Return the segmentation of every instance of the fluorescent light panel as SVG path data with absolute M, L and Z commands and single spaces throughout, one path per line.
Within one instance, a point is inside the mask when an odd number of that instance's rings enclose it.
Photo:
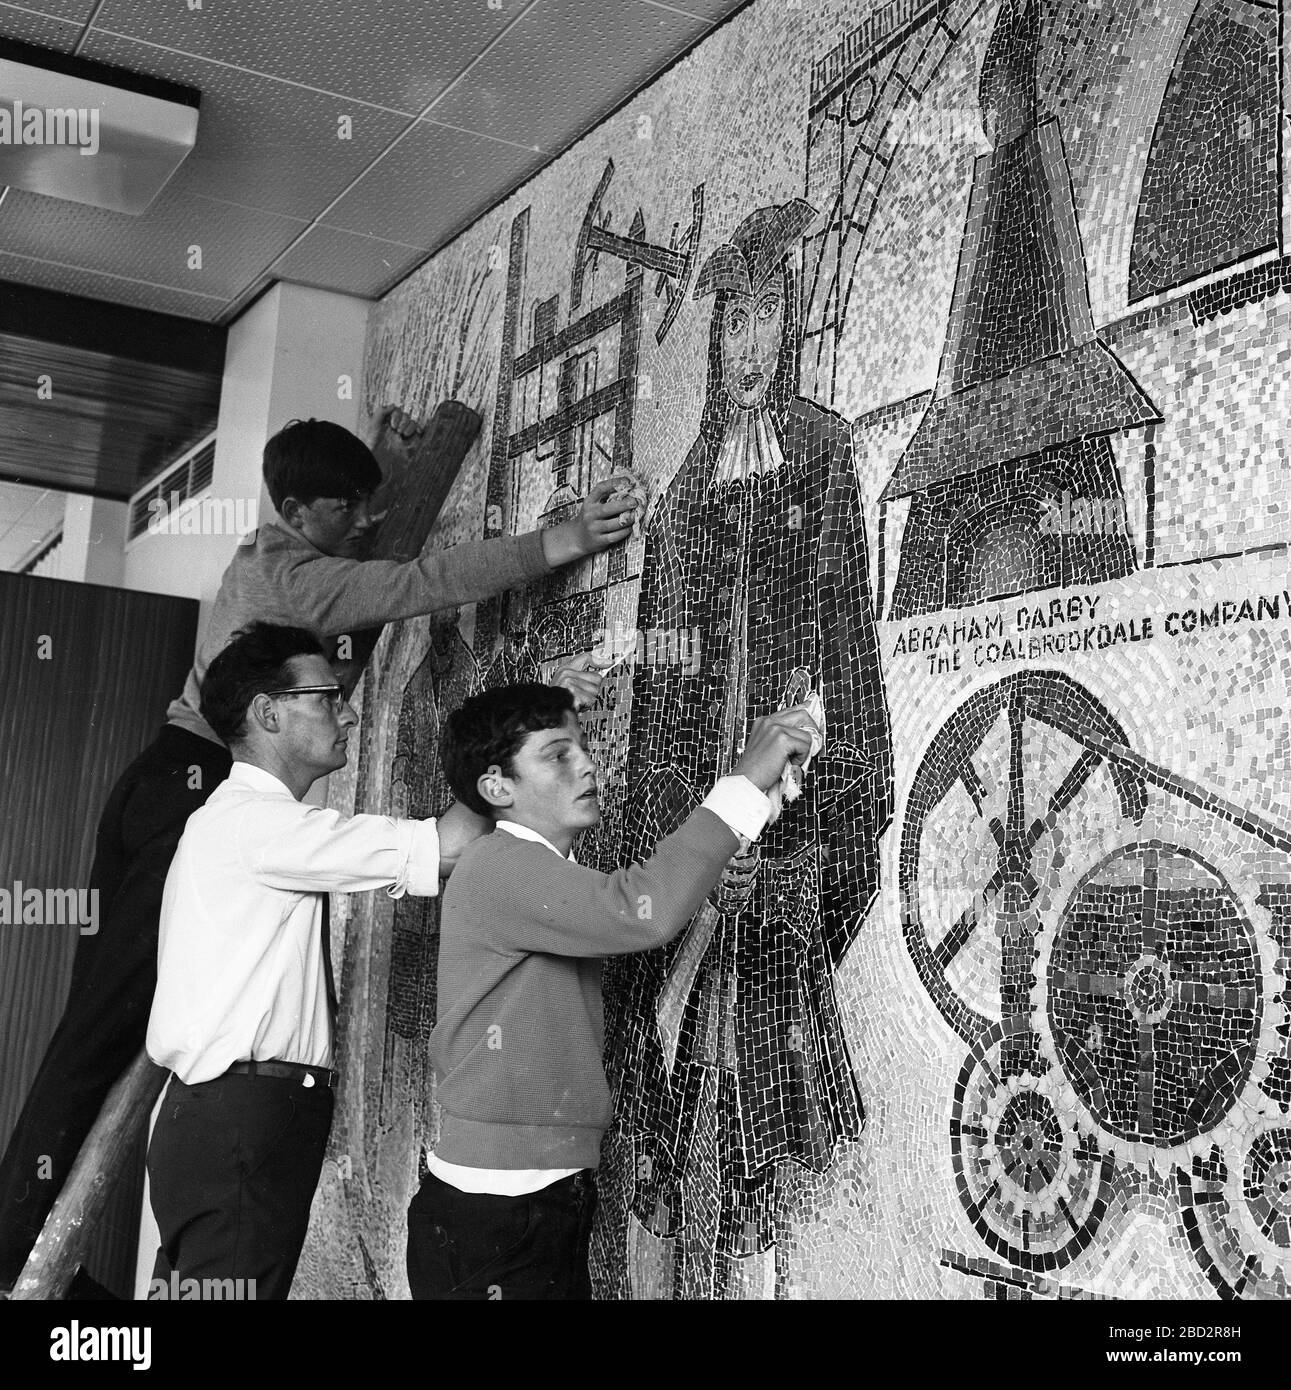
M 17 43 L 0 43 L 0 184 L 130 215 L 138 215 L 146 210 L 196 143 L 199 94 L 192 89 Z

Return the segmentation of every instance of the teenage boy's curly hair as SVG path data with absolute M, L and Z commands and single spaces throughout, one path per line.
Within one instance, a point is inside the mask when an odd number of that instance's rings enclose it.
M 559 727 L 575 708 L 573 694 L 564 688 L 535 683 L 518 683 L 487 690 L 470 698 L 447 719 L 442 740 L 442 759 L 446 778 L 456 797 L 478 814 L 491 816 L 494 810 L 479 794 L 477 780 L 495 765 L 507 776 L 514 776 L 514 757 L 530 733 Z

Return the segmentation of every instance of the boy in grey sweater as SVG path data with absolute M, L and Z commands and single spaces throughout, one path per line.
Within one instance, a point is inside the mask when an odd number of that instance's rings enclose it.
M 602 959 L 663 946 L 686 927 L 736 852 L 758 837 L 773 812 L 770 797 L 788 763 L 808 755 L 814 725 L 800 706 L 755 721 L 736 766 L 646 862 L 605 874 L 578 865 L 571 852 L 575 838 L 600 820 L 595 770 L 568 690 L 520 683 L 475 695 L 448 719 L 444 742 L 444 771 L 462 803 L 495 821 L 495 831 L 465 848 L 443 898 L 438 970 L 439 1019 L 430 1039 L 442 1116 L 441 1138 L 408 1215 L 408 1275 L 414 1299 L 589 1298 L 587 1249 L 596 1198 L 590 1176 L 612 1113 L 603 1065 Z

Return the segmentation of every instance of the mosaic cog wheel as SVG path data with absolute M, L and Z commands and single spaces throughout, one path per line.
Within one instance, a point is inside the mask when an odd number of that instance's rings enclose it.
M 1266 912 L 1198 852 L 1158 840 L 1133 837 L 1113 849 L 1075 883 L 1061 911 L 1042 912 L 1031 1001 L 1038 1052 L 1052 1067 L 1054 1104 L 1118 1160 L 1168 1176 L 1174 1167 L 1239 1139 L 1251 1124 L 1279 1108 L 1260 1087 L 1282 1042 L 1277 1030 L 1285 1019 L 1278 951 Z
M 1038 1076 L 1027 1069 L 1009 1076 L 1004 1059 L 1030 1047 L 1030 1020 L 1021 1016 L 991 1027 L 973 1046 L 963 1066 L 955 1092 L 950 1125 L 952 1167 L 960 1200 L 979 1234 L 989 1247 L 1015 1265 L 1032 1270 L 1053 1270 L 1071 1262 L 1088 1247 L 1107 1210 L 1114 1160 L 1100 1151 L 1096 1139 L 1078 1132 L 1060 1110 L 1052 1071 Z
M 1012 1077 L 984 1097 L 983 1128 L 989 1137 L 980 1149 L 988 1174 L 998 1186 L 999 1207 L 1019 1215 L 1026 1210 L 1034 1217 L 1053 1217 L 1060 1202 L 1072 1202 L 1072 1180 L 1076 1171 L 1077 1133 L 1069 1126 L 1063 1127 L 1055 1102 L 1052 1072 L 1038 1079 L 1028 1071 Z
M 1181 1219 L 1186 1234 L 1204 1273 L 1223 1298 L 1291 1298 L 1291 1117 L 1280 1114 L 1256 1116 L 1245 1129 L 1235 1129 L 1180 1173 Z
M 897 883 L 904 939 L 919 978 L 947 1022 L 970 1044 L 994 1023 L 1027 1009 L 1036 907 L 1069 858 L 1088 853 L 1096 828 L 1140 823 L 1148 798 L 1143 780 L 1100 750 L 1127 745 L 1126 733 L 1099 699 L 1063 672 L 1022 671 L 975 692 L 949 716 L 925 750 L 907 798 L 899 852 Z
M 1231 1140 L 1225 1155 L 1229 1178 L 1226 1187 L 1229 1209 L 1236 1214 L 1244 1248 L 1255 1255 L 1267 1278 L 1280 1271 L 1284 1277 L 1291 1272 L 1291 1126 L 1286 1117 L 1260 1116 L 1244 1134 L 1242 1143 Z

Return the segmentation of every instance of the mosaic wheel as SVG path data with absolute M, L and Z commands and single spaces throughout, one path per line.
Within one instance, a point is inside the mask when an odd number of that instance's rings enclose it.
M 1008 1075 L 1002 1063 L 1009 1050 L 1030 1038 L 1029 1019 L 1015 1018 L 989 1028 L 971 1050 L 958 1078 L 950 1123 L 952 1164 L 959 1198 L 982 1239 L 1000 1256 L 1028 1270 L 1051 1270 L 1067 1265 L 1089 1245 L 1107 1209 L 1114 1159 L 1100 1151 L 1095 1138 L 1077 1131 L 1055 1097 L 1052 1073 Z
M 1091 861 L 1107 825 L 1141 821 L 1147 801 L 1143 780 L 1083 741 L 1090 735 L 1121 746 L 1127 742 L 1119 724 L 1085 688 L 1058 671 L 1031 671 L 1015 674 L 974 694 L 948 719 L 923 756 L 908 798 L 900 850 L 899 887 L 904 937 L 921 981 L 947 1021 L 970 1043 L 999 1020 L 1030 1012 L 1034 940 L 1041 926 L 1035 907 L 1043 886 L 1067 859 Z
M 1034 1020 L 1041 1051 L 1066 1083 L 1056 1092 L 1060 1105 L 1121 1158 L 1162 1167 L 1187 1161 L 1270 1104 L 1257 1084 L 1268 1071 L 1267 1058 L 1280 1044 L 1276 1029 L 1285 1012 L 1275 999 L 1281 984 L 1272 973 L 1278 954 L 1255 903 L 1243 901 L 1214 866 L 1193 850 L 1147 839 L 1117 847 L 1082 877 L 1053 925 L 1040 935 Z
M 1291 1297 L 1291 1124 L 1285 1116 L 1262 1117 L 1245 1133 L 1194 1158 L 1191 1167 L 1180 1172 L 1181 1220 L 1192 1249 L 1211 1283 L 1223 1298 L 1284 1299 Z

